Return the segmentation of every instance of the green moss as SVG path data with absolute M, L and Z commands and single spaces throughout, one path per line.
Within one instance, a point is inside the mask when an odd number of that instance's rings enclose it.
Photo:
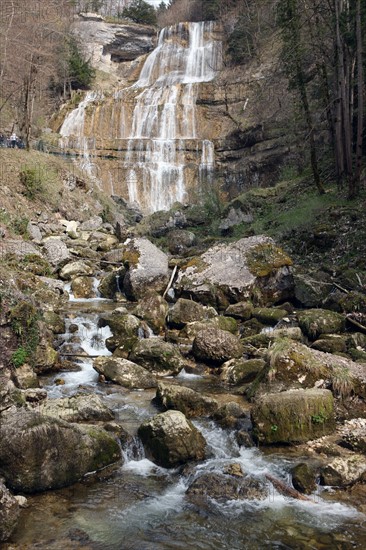
M 254 276 L 261 277 L 265 277 L 271 274 L 274 270 L 284 266 L 291 266 L 293 262 L 282 249 L 271 243 L 262 243 L 252 248 L 247 254 L 247 261 L 249 269 Z
M 20 347 L 25 349 L 27 356 L 27 361 L 33 366 L 36 359 L 36 352 L 39 341 L 39 334 L 38 321 L 40 317 L 39 313 L 33 305 L 27 302 L 23 301 L 20 302 L 10 310 L 10 321 L 13 331 L 17 336 Z M 16 359 L 20 360 L 19 354 Z
M 26 361 L 28 357 L 28 352 L 25 348 L 21 346 L 12 354 L 11 358 L 12 364 L 13 364 L 15 368 L 17 368 L 23 365 Z
M 138 265 L 140 256 L 140 252 L 136 250 L 132 250 L 131 249 L 123 251 L 122 260 L 126 267 L 135 267 Z

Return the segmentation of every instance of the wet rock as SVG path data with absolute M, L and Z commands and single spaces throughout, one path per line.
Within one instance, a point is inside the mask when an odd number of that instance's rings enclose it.
M 187 419 L 183 413 L 171 410 L 164 413 L 159 414 L 142 424 L 138 430 L 138 434 L 142 441 L 147 454 L 159 465 L 168 468 L 175 467 L 191 460 L 203 460 L 205 457 L 205 450 L 206 442 L 204 438 L 197 428 Z
M 344 330 L 345 322 L 344 316 L 330 310 L 318 309 L 311 309 L 299 312 L 298 313 L 298 321 L 302 332 L 312 340 L 317 339 L 322 334 L 329 334 L 342 332 Z
M 129 359 L 139 364 L 150 371 L 159 376 L 166 376 L 177 375 L 187 364 L 187 362 L 180 353 L 177 347 L 172 344 L 159 339 L 160 338 L 150 338 L 138 341 L 136 345 L 133 348 L 129 356 Z
M 316 350 L 328 353 L 347 353 L 347 337 L 343 335 L 336 335 L 328 334 L 326 335 L 321 335 L 323 336 L 314 342 L 313 342 L 311 347 Z
M 167 317 L 167 323 L 172 327 L 181 329 L 188 323 L 210 319 L 217 316 L 217 312 L 214 308 L 205 306 L 192 300 L 188 300 L 181 297 L 171 308 Z
M 217 410 L 218 404 L 216 400 L 201 394 L 189 388 L 185 387 L 162 383 L 159 383 L 156 395 L 156 401 L 157 405 L 167 410 L 171 409 L 178 410 L 188 417 L 205 416 L 203 415 L 210 416 Z
M 187 490 L 187 497 L 194 502 L 199 503 L 201 499 L 205 499 L 210 498 L 218 501 L 237 500 L 262 500 L 268 497 L 268 488 L 266 482 L 252 476 L 245 476 L 241 477 L 237 475 L 230 475 L 222 473 L 207 472 L 202 474 L 196 479 L 192 483 Z
M 168 304 L 163 297 L 155 292 L 150 292 L 145 295 L 143 300 L 141 300 L 134 310 L 135 315 L 147 322 L 148 326 L 157 334 L 161 333 L 165 327 L 165 321 L 169 308 Z
M 208 327 L 208 328 L 199 332 L 196 336 L 193 343 L 192 352 L 195 357 L 196 358 L 205 362 L 217 365 L 221 364 L 233 358 L 240 358 L 243 352 L 242 346 L 238 338 L 229 332 L 212 327 Z
M 281 249 L 277 247 L 272 239 L 264 236 L 256 236 L 242 239 L 234 243 L 216 245 L 194 261 L 188 262 L 186 266 L 181 269 L 175 287 L 180 295 L 193 298 L 204 303 L 200 298 L 202 291 L 202 285 L 212 285 L 216 290 L 220 290 L 229 302 L 238 302 L 254 297 L 260 305 L 266 305 L 292 297 L 293 283 L 290 268 L 292 261 Z M 216 300 L 209 305 L 224 305 L 217 302 L 218 294 L 214 292 Z
M 137 317 L 117 308 L 117 309 L 113 311 L 111 315 L 105 316 L 101 316 L 99 322 L 99 326 L 103 326 L 108 325 L 113 333 L 113 338 L 106 341 L 106 345 L 109 350 L 113 352 L 118 352 L 118 356 L 127 358 L 128 355 L 138 341 L 141 322 Z
M 60 273 L 60 278 L 64 280 L 70 280 L 76 277 L 83 276 L 89 276 L 93 275 L 93 268 L 89 265 L 83 261 L 75 261 L 67 263 L 61 270 Z
M 98 396 L 90 394 L 91 395 L 78 395 L 70 397 L 48 400 L 40 404 L 37 409 L 40 414 L 69 422 L 102 421 L 110 420 L 114 418 L 114 414 L 101 400 Z
M 119 269 L 110 273 L 109 273 L 101 279 L 100 284 L 99 282 L 98 290 L 103 298 L 112 299 L 114 298 L 116 293 L 121 291 L 123 284 L 123 280 L 125 273 L 125 269 Z
M 255 438 L 260 444 L 287 443 L 300 443 L 332 433 L 335 427 L 333 395 L 329 390 L 315 389 L 291 390 L 279 393 L 265 394 L 255 403 L 251 413 Z
M 237 359 L 233 359 L 223 364 L 221 370 L 220 378 L 223 382 L 236 385 L 249 383 L 253 381 L 265 365 L 265 361 L 262 359 L 252 359 L 248 360 L 241 358 Z
M 152 388 L 157 386 L 156 378 L 146 369 L 141 366 L 126 359 L 121 358 L 99 357 L 93 361 L 93 368 L 99 373 L 105 376 L 106 379 L 127 388 L 142 389 Z
M 321 481 L 322 485 L 338 486 L 343 487 L 354 483 L 360 480 L 364 480 L 366 477 L 366 459 L 364 455 L 354 453 L 352 455 L 344 457 L 342 456 L 336 457 L 326 466 L 321 471 Z
M 92 277 L 84 276 L 78 276 L 73 279 L 71 283 L 71 290 L 75 297 L 76 298 L 80 298 L 85 299 L 96 298 L 97 294 L 94 287 L 94 280 Z
M 355 418 L 345 422 L 345 423 L 341 430 L 342 437 L 341 440 L 341 445 L 350 449 L 356 452 L 360 452 L 366 454 L 366 419 L 362 418 Z
M 115 463 L 121 459 L 121 453 L 120 448 L 116 440 L 106 432 L 96 427 L 79 426 L 33 412 L 22 410 L 11 415 L 3 416 L 0 428 L 0 471 L 5 478 L 8 485 L 16 491 L 30 493 L 63 487 L 73 484 L 86 474 Z
M 295 489 L 300 492 L 306 494 L 310 494 L 314 492 L 317 486 L 315 473 L 311 467 L 306 463 L 300 463 L 295 466 L 291 471 L 292 483 Z
M 10 492 L 6 487 L 2 478 L 0 478 L 0 543 L 8 540 L 15 528 L 20 514 L 19 504 L 16 498 Z
M 132 239 L 125 247 L 123 256 L 125 265 L 129 268 L 124 279 L 123 288 L 126 295 L 129 299 L 136 300 L 140 299 L 149 291 L 154 290 L 158 292 L 165 290 L 169 279 L 168 256 L 145 238 Z
M 219 423 L 221 427 L 228 429 L 232 429 L 238 426 L 238 419 L 245 418 L 247 415 L 245 410 L 235 401 L 231 401 L 220 406 L 214 414 L 213 417 L 215 421 Z

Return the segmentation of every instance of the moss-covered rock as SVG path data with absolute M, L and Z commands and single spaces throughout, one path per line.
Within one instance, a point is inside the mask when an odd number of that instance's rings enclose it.
M 334 335 L 330 334 L 328 335 L 324 335 L 313 343 L 311 347 L 317 350 L 329 353 L 347 353 L 347 344 L 348 340 L 347 336 L 343 335 Z
M 156 395 L 156 403 L 161 407 L 166 410 L 172 409 L 181 411 L 185 416 L 190 417 L 202 416 L 206 415 L 210 416 L 217 410 L 218 404 L 216 400 L 205 396 L 189 388 L 170 384 L 159 383 Z
M 146 294 L 143 300 L 140 301 L 134 310 L 134 314 L 138 317 L 146 321 L 148 325 L 156 334 L 160 334 L 163 330 L 165 326 L 165 319 L 169 308 L 168 304 L 164 298 L 156 292 L 153 291 Z
M 102 315 L 99 320 L 100 327 L 108 325 L 113 333 L 113 337 L 106 340 L 106 347 L 117 356 L 127 358 L 129 353 L 138 341 L 141 322 L 136 316 L 126 313 L 124 307 L 121 311 L 119 307 L 110 314 L 112 315 Z
M 45 323 L 47 327 L 48 328 L 55 334 L 61 334 L 65 333 L 65 322 L 63 318 L 58 314 L 53 311 L 45 311 L 42 316 Z
M 333 394 L 328 390 L 316 389 L 309 389 L 305 390 L 291 390 L 274 394 L 267 394 L 261 397 L 260 401 L 256 402 L 251 412 L 254 434 L 257 441 L 262 444 L 287 443 L 300 443 L 332 433 L 335 427 Z
M 262 359 L 255 359 L 247 360 L 242 358 L 240 359 L 232 359 L 222 365 L 221 370 L 220 379 L 224 382 L 236 385 L 249 383 L 253 381 L 261 370 L 265 367 L 265 361 Z
M 196 358 L 210 364 L 219 365 L 230 359 L 241 357 L 243 352 L 242 346 L 238 337 L 226 331 L 213 327 L 209 327 L 199 332 L 196 336 L 193 342 L 192 352 L 195 357 Z
M 94 287 L 94 280 L 92 277 L 84 276 L 79 276 L 72 279 L 71 286 L 71 290 L 75 298 L 79 298 L 86 299 L 95 298 L 97 295 L 96 291 Z
M 318 309 L 311 309 L 299 312 L 297 315 L 300 327 L 304 334 L 312 340 L 317 339 L 322 334 L 326 334 L 339 333 L 343 331 L 345 327 L 345 320 L 344 316 L 330 310 Z
M 129 356 L 129 360 L 135 362 L 150 371 L 159 376 L 166 376 L 177 375 L 187 364 L 187 362 L 180 353 L 177 347 L 170 343 L 157 338 L 141 339 L 134 346 Z
M 274 308 L 253 308 L 252 316 L 262 323 L 268 325 L 274 326 L 287 315 L 287 311 L 282 309 Z
M 233 317 L 239 319 L 243 321 L 249 320 L 252 316 L 253 310 L 253 306 L 251 302 L 247 301 L 242 301 L 237 303 L 229 305 L 224 314 Z
M 169 311 L 167 318 L 168 324 L 172 327 L 181 329 L 188 323 L 210 319 L 218 315 L 214 308 L 206 306 L 192 300 L 188 300 L 183 298 L 179 298 Z
M 116 293 L 121 291 L 123 288 L 123 280 L 126 270 L 123 268 L 121 268 L 116 271 L 109 273 L 102 278 L 99 284 L 98 289 L 100 294 L 103 298 L 112 299 L 114 298 Z

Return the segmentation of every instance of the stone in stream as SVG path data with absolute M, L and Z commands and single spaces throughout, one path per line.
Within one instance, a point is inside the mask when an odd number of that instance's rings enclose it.
M 230 500 L 262 500 L 268 497 L 269 492 L 268 485 L 265 480 L 247 475 L 238 475 L 238 471 L 227 469 L 227 473 L 215 472 L 207 472 L 200 475 L 191 483 L 186 493 L 188 498 L 194 503 L 199 504 L 208 499 L 212 499 L 223 502 Z
M 324 467 L 322 468 L 320 477 L 322 485 L 326 485 L 344 487 L 355 483 L 359 481 L 365 481 L 366 477 L 366 458 L 364 454 L 353 453 L 350 455 L 335 457 Z
M 4 476 L 8 486 L 17 491 L 31 493 L 68 486 L 78 481 L 86 474 L 119 463 L 121 459 L 121 452 L 120 447 L 116 439 L 104 430 L 94 426 L 72 424 L 31 411 L 27 411 L 23 409 L 2 417 L 0 427 L 0 474 Z
M 188 300 L 183 298 L 179 298 L 169 311 L 167 318 L 168 325 L 172 327 L 181 329 L 188 323 L 210 319 L 218 315 L 216 311 L 213 307 L 204 306 L 201 304 L 192 300 Z
M 76 395 L 74 396 L 48 400 L 43 402 L 37 408 L 37 410 L 40 414 L 69 422 L 104 421 L 106 421 L 114 419 L 114 414 L 101 400 L 97 395 L 89 394 L 91 395 Z
M 20 512 L 20 507 L 16 497 L 14 497 L 6 487 L 2 478 L 0 478 L 0 542 L 4 542 L 9 538 L 16 526 Z
M 239 338 L 227 331 L 212 327 L 209 327 L 204 330 L 201 330 L 196 336 L 193 343 L 192 354 L 198 359 L 208 363 L 219 365 L 230 359 L 241 357 L 243 352 Z
M 166 376 L 177 375 L 183 368 L 189 364 L 180 353 L 177 347 L 170 343 L 157 338 L 150 338 L 139 340 L 133 348 L 129 356 L 129 360 L 133 361 L 147 369 L 158 376 Z
M 206 441 L 198 429 L 181 412 L 169 410 L 169 411 L 157 415 L 151 419 L 144 422 L 138 429 L 138 434 L 144 446 L 146 452 L 156 464 L 166 468 L 175 467 L 192 460 L 203 460 L 205 457 L 205 451 Z
M 76 277 L 81 276 L 89 276 L 93 275 L 93 269 L 90 265 L 83 261 L 79 260 L 77 261 L 69 262 L 61 269 L 60 274 L 60 278 L 64 280 L 70 280 Z
M 159 383 L 156 395 L 156 404 L 161 407 L 167 410 L 171 409 L 178 410 L 188 417 L 209 416 L 213 414 L 218 409 L 218 404 L 215 399 L 205 396 L 189 388 L 165 383 Z
M 138 304 L 134 310 L 134 314 L 148 323 L 148 326 L 151 327 L 155 334 L 161 334 L 165 328 L 165 320 L 169 308 L 168 304 L 164 298 L 154 291 L 149 291 Z
M 145 389 L 157 387 L 157 382 L 156 377 L 143 367 L 127 359 L 110 357 L 97 357 L 93 363 L 93 368 L 100 374 L 104 375 L 106 379 L 127 388 L 136 389 Z

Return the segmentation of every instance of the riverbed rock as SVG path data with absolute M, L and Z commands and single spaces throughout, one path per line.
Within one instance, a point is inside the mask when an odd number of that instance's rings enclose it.
M 10 492 L 6 487 L 2 478 L 0 478 L 0 542 L 6 541 L 10 536 L 15 528 L 16 527 L 20 512 L 19 504 L 17 500 Z
M 253 308 L 252 316 L 256 319 L 261 323 L 268 325 L 274 326 L 280 321 L 287 315 L 287 311 L 282 309 L 276 308 Z
M 192 232 L 187 230 L 181 229 L 176 229 L 169 232 L 166 237 L 169 251 L 172 254 L 181 256 L 187 253 L 192 246 L 196 243 L 196 235 Z
M 209 416 L 213 414 L 218 409 L 218 404 L 215 399 L 205 396 L 191 389 L 186 387 L 163 383 L 159 383 L 156 395 L 156 404 L 166 410 L 178 410 L 183 413 L 186 417 Z
M 49 262 L 53 267 L 55 271 L 56 271 L 63 267 L 66 263 L 70 261 L 71 255 L 65 243 L 59 238 L 51 237 L 46 238 L 48 239 L 44 239 L 43 245 L 46 257 Z
M 157 334 L 161 333 L 165 327 L 165 319 L 169 309 L 168 304 L 164 298 L 156 292 L 152 291 L 147 293 L 144 297 L 138 304 L 134 310 L 135 315 L 147 322 L 148 326 Z
M 316 476 L 313 468 L 312 468 L 306 463 L 298 463 L 291 471 L 292 483 L 295 489 L 300 492 L 306 494 L 310 494 L 314 492 L 317 487 L 316 480 Z
M 224 363 L 221 368 L 220 378 L 223 382 L 236 385 L 241 384 L 246 384 L 252 382 L 265 366 L 265 361 L 262 359 L 248 359 L 241 358 L 237 359 L 232 359 Z
M 343 332 L 345 325 L 345 320 L 344 316 L 330 310 L 318 309 L 311 309 L 302 311 L 297 314 L 299 325 L 304 334 L 312 340 L 316 340 L 322 334 L 329 334 Z
M 169 311 L 167 318 L 167 322 L 170 327 L 181 329 L 188 323 L 210 319 L 218 315 L 216 311 L 213 307 L 204 306 L 201 304 L 192 300 L 181 298 L 179 298 Z
M 335 427 L 333 394 L 328 390 L 320 389 L 310 389 L 304 390 L 300 389 L 262 395 L 259 401 L 255 403 L 251 413 L 255 438 L 260 444 L 287 443 L 300 443 L 332 433 Z
M 25 363 L 17 368 L 15 372 L 15 377 L 18 387 L 22 389 L 36 388 L 39 387 L 39 383 L 38 378 L 31 366 Z
M 143 297 L 149 291 L 154 290 L 161 293 L 166 287 L 168 283 L 169 277 L 168 258 L 166 254 L 159 249 L 146 238 L 136 238 L 127 243 L 123 254 L 124 263 L 128 270 L 124 279 L 123 286 L 124 291 L 127 297 L 132 300 L 137 300 Z
M 99 373 L 105 376 L 106 379 L 127 388 L 142 389 L 153 388 L 157 386 L 157 379 L 148 370 L 133 362 L 123 358 L 105 357 L 97 357 L 93 363 L 93 368 Z
M 333 458 L 321 471 L 321 482 L 323 485 L 327 485 L 344 487 L 352 484 L 358 481 L 366 479 L 366 459 L 364 455 L 354 453 L 349 456 L 341 456 Z
M 94 298 L 98 295 L 94 287 L 94 278 L 87 276 L 78 276 L 73 279 L 71 283 L 71 290 L 75 298 L 79 298 L 86 299 Z
M 188 499 L 198 504 L 203 499 L 214 499 L 220 502 L 225 502 L 229 500 L 262 500 L 268 497 L 268 485 L 265 481 L 252 476 L 247 475 L 242 477 L 235 475 L 231 475 L 223 473 L 207 472 L 198 476 L 190 485 L 186 492 Z
M 48 329 L 49 329 L 55 334 L 64 334 L 66 329 L 65 326 L 65 322 L 63 318 L 58 314 L 53 311 L 47 310 L 49 311 L 43 311 L 43 319 Z
M 128 358 L 132 361 L 142 366 L 158 376 L 166 376 L 177 375 L 187 364 L 177 347 L 170 343 L 157 338 L 150 338 L 148 339 L 139 340 L 133 348 Z
M 89 276 L 93 275 L 93 268 L 84 261 L 79 260 L 77 261 L 69 262 L 62 268 L 59 275 L 61 279 L 66 280 L 70 280 L 76 277 L 81 276 Z
M 21 492 L 30 493 L 68 486 L 79 480 L 86 474 L 116 463 L 121 460 L 121 451 L 116 439 L 103 430 L 96 427 L 82 427 L 30 411 L 21 410 L 3 417 L 0 426 L 0 471 L 10 488 Z
M 238 358 L 242 356 L 243 350 L 239 338 L 228 332 L 212 327 L 208 327 L 208 328 L 199 332 L 196 336 L 193 342 L 192 352 L 195 357 L 196 358 L 210 364 L 219 365 L 233 358 Z
M 197 301 L 202 302 L 201 295 L 205 293 L 204 286 L 211 285 L 216 290 L 212 294 L 215 298 L 209 305 L 227 307 L 229 303 L 242 301 L 253 298 L 257 304 L 262 306 L 271 304 L 291 297 L 293 290 L 293 282 L 291 270 L 292 261 L 275 243 L 271 238 L 261 235 L 242 239 L 234 243 L 215 245 L 195 260 L 191 260 L 180 270 L 175 287 L 181 297 L 191 297 Z M 220 293 L 227 298 L 227 303 L 220 298 Z
M 181 412 L 171 410 L 164 413 L 159 414 L 142 424 L 138 430 L 138 434 L 142 441 L 148 455 L 159 465 L 168 468 L 175 467 L 191 460 L 203 460 L 205 457 L 205 451 L 206 441 L 198 429 Z
M 225 429 L 233 429 L 239 426 L 240 420 L 246 418 L 247 413 L 244 409 L 238 402 L 234 401 L 230 401 L 223 404 L 214 412 L 213 418 L 219 425 Z
M 114 414 L 101 400 L 97 395 L 89 394 L 91 395 L 77 395 L 70 397 L 61 398 L 44 401 L 37 407 L 37 412 L 43 415 L 70 422 L 102 421 L 106 421 L 114 419 Z
M 365 454 L 366 456 L 366 419 L 362 418 L 356 418 L 346 421 L 341 431 L 342 437 L 341 441 L 341 445 L 350 449 L 353 451 Z
M 100 317 L 99 324 L 102 327 L 108 324 L 113 334 L 113 338 L 108 338 L 106 342 L 106 347 L 120 357 L 126 358 L 138 340 L 141 321 L 137 317 L 117 308 L 111 315 L 105 315 Z
M 238 325 L 236 319 L 222 315 L 218 315 L 203 321 L 197 321 L 191 322 L 186 324 L 183 329 L 179 332 L 180 337 L 186 338 L 193 342 L 195 338 L 200 332 L 205 330 L 210 327 L 216 328 L 221 330 L 230 332 L 236 335 L 238 334 Z
M 123 280 L 125 273 L 125 269 L 121 268 L 106 275 L 102 278 L 99 284 L 98 289 L 99 293 L 103 298 L 112 299 L 114 298 L 116 293 L 121 291 L 123 286 Z
M 229 305 L 225 311 L 225 314 L 243 321 L 249 320 L 252 316 L 253 310 L 254 308 L 252 303 L 248 301 L 242 301 L 234 304 Z

